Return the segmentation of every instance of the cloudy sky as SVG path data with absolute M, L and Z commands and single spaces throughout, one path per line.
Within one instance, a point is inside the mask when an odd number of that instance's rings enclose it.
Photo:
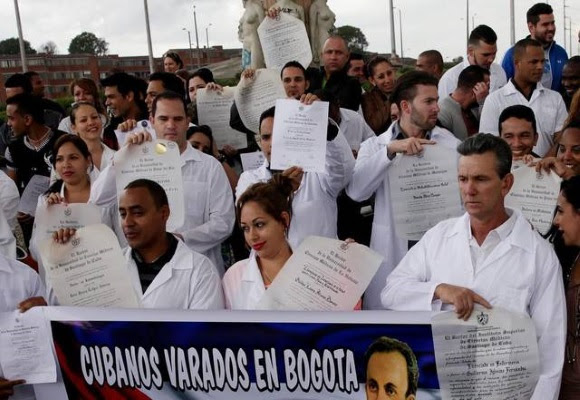
M 71 39 L 83 31 L 92 32 L 108 41 L 110 54 L 129 55 L 147 55 L 143 0 L 18 0 L 25 38 L 36 48 L 49 39 L 57 44 L 59 53 L 66 53 Z M 159 56 L 169 48 L 188 48 L 187 32 L 182 28 L 190 29 L 195 48 L 193 5 L 196 4 L 200 48 L 206 44 L 206 29 L 209 25 L 209 36 L 210 46 L 220 44 L 227 48 L 242 46 L 237 39 L 237 26 L 243 10 L 241 0 L 148 0 L 150 16 L 154 55 Z M 439 49 L 447 61 L 465 53 L 465 26 L 466 0 L 394 0 L 394 5 L 402 10 L 404 55 L 414 57 L 424 49 L 433 48 Z M 328 0 L 328 4 L 337 16 L 336 26 L 349 24 L 360 27 L 366 35 L 371 51 L 390 52 L 391 44 L 387 5 L 389 0 Z M 505 0 L 470 0 L 470 25 L 473 16 L 476 24 L 488 24 L 498 33 L 499 58 L 509 46 L 509 2 Z M 0 40 L 17 35 L 13 0 L 3 0 L 3 5 L 0 9 Z M 572 17 L 572 54 L 579 54 L 578 43 L 578 31 L 580 27 L 580 1 L 567 0 L 566 13 Z M 516 39 L 526 36 L 525 12 L 536 1 L 532 0 L 515 0 L 516 14 Z M 556 41 L 563 45 L 563 0 L 552 1 L 557 23 Z M 397 52 L 400 53 L 398 12 L 396 10 L 396 34 Z

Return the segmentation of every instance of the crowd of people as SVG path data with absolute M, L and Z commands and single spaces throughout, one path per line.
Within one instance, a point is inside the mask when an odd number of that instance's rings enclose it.
M 532 399 L 574 399 L 580 392 L 580 162 L 580 56 L 571 57 L 554 41 L 555 23 L 551 6 L 538 2 L 526 12 L 530 35 L 509 48 L 501 64 L 496 63 L 497 35 L 491 27 L 482 24 L 471 31 L 464 61 L 444 72 L 443 57 L 437 50 L 426 50 L 418 56 L 415 70 L 401 74 L 394 63 L 380 55 L 369 60 L 350 51 L 344 38 L 330 35 L 319 54 L 323 68 L 306 68 L 297 62 L 286 63 L 279 76 L 287 96 L 308 105 L 321 100 L 329 103 L 325 172 L 305 172 L 298 165 L 282 171 L 270 168 L 276 108 L 262 110 L 257 133 L 245 126 L 234 101 L 229 122 L 237 134 L 247 137 L 247 149 L 226 145 L 219 149 L 209 126 L 198 124 L 197 91 L 223 91 L 207 67 L 188 74 L 178 53 L 164 54 L 164 72 L 151 73 L 148 82 L 118 71 L 97 82 L 85 77 L 70 83 L 73 106 L 67 111 L 45 97 L 42 79 L 37 73 L 15 74 L 6 80 L 7 120 L 0 128 L 0 311 L 61 304 L 44 272 L 39 251 L 39 228 L 32 213 L 19 211 L 20 198 L 44 176 L 48 185 L 38 199 L 36 215 L 57 204 L 85 203 L 100 207 L 102 223 L 111 228 L 123 248 L 131 282 L 142 307 L 185 309 L 253 309 L 296 249 L 310 235 L 358 241 L 385 257 L 359 304 L 365 309 L 410 311 L 451 309 L 467 320 L 477 304 L 489 308 L 496 306 L 530 315 L 536 328 L 540 358 L 540 377 Z M 465 215 L 441 222 L 416 242 L 398 238 L 388 172 L 398 155 L 417 155 L 435 144 L 459 152 L 457 177 Z M 118 195 L 113 160 L 116 150 L 154 140 L 150 132 L 134 129 L 144 120 L 149 122 L 158 138 L 176 142 L 180 154 L 185 208 L 184 226 L 172 232 L 166 227 L 171 213 L 167 195 L 161 185 L 149 179 L 134 180 Z M 542 237 L 518 210 L 507 208 L 504 201 L 514 183 L 513 168 L 526 164 L 542 174 L 555 174 L 563 179 L 550 233 Z M 26 395 L 20 380 L 4 380 L 0 371 L 0 399 Z M 240 154 L 261 151 L 265 160 L 259 168 L 241 171 Z M 53 233 L 54 246 L 68 242 L 76 234 L 73 228 L 62 228 Z M 255 70 L 244 70 L 243 79 L 254 80 Z M 117 132 L 130 132 L 121 144 Z

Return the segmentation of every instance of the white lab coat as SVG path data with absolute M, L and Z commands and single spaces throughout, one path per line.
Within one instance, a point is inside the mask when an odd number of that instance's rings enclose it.
M 181 155 L 183 184 L 185 203 L 185 218 L 184 225 L 176 232 L 183 236 L 185 242 L 189 248 L 205 255 L 212 261 L 219 275 L 223 276 L 225 270 L 221 253 L 221 244 L 231 234 L 235 220 L 232 192 L 223 168 L 215 158 L 199 152 L 188 143 L 186 149 Z M 114 168 L 107 167 L 101 173 L 91 188 L 91 202 L 100 206 L 117 205 L 117 198 Z
M 0 210 L 4 215 L 9 225 L 13 230 L 17 223 L 17 215 L 20 197 L 16 183 L 2 171 L 0 169 Z
M 17 309 L 19 303 L 29 298 L 38 296 L 45 297 L 46 295 L 44 287 L 37 273 L 28 266 L 14 259 L 7 258 L 0 254 L 0 312 L 11 312 Z M 10 397 L 10 400 L 34 400 L 35 398 L 32 386 L 28 385 L 24 386 L 20 385 L 15 387 L 15 395 Z M 0 365 L 0 367 L 0 377 L 5 376 Z
M 384 306 L 389 309 L 405 311 L 452 309 L 450 304 L 442 305 L 440 300 L 433 301 L 434 291 L 440 282 L 469 288 L 480 295 L 493 305 L 529 315 L 534 321 L 540 354 L 540 377 L 532 399 L 554 400 L 558 398 L 566 337 L 566 309 L 561 268 L 551 245 L 540 236 L 517 210 L 507 210 L 515 214 L 516 219 L 512 232 L 497 245 L 478 268 L 474 270 L 469 245 L 471 234 L 469 215 L 443 221 L 427 232 L 423 237 L 407 254 L 388 278 L 381 297 Z
M 350 148 L 343 134 L 339 131 L 335 139 L 327 143 L 325 173 L 305 172 L 300 186 L 294 194 L 292 205 L 293 214 L 288 233 L 288 241 L 293 248 L 297 248 L 304 238 L 312 235 L 333 238 L 337 238 L 337 209 L 336 198 L 345 187 L 351 178 L 355 161 Z M 260 182 L 266 182 L 273 177 L 268 167 L 269 163 L 266 159 L 263 165 L 257 169 L 243 172 L 236 188 L 236 200 L 240 197 L 250 185 Z
M 340 125 L 340 130 L 344 135 L 351 149 L 357 151 L 359 150 L 361 143 L 370 138 L 376 136 L 373 130 L 367 124 L 363 116 L 356 112 L 349 109 L 341 108 L 340 113 L 341 120 Z
M 239 261 L 230 267 L 226 272 L 222 281 L 225 299 L 225 303 L 226 309 L 239 310 L 254 310 L 259 301 L 265 293 L 266 289 L 257 262 L 256 253 L 252 250 L 248 259 Z
M 365 293 L 363 304 L 363 309 L 382 309 L 380 294 L 386 278 L 406 253 L 408 248 L 408 242 L 397 237 L 396 233 L 389 186 L 388 169 L 392 161 L 387 156 L 387 146 L 395 137 L 394 131 L 395 121 L 384 134 L 369 139 L 362 144 L 357 158 L 352 180 L 346 190 L 349 197 L 356 201 L 366 200 L 376 193 L 370 247 L 381 254 L 384 258 L 383 263 L 371 281 Z M 451 132 L 436 126 L 430 133 L 430 138 L 441 145 L 455 149 L 459 141 Z
M 445 72 L 442 76 L 438 84 L 439 101 L 448 96 L 457 88 L 458 83 L 458 79 L 461 72 L 470 65 L 470 64 L 466 57 L 463 62 L 456 65 Z M 496 63 L 492 63 L 490 67 L 490 93 L 499 89 L 507 83 L 507 78 L 505 72 L 501 66 Z
M 11 228 L 3 213 L 0 212 L 0 254 L 8 258 L 13 259 L 17 259 L 16 245 L 16 241 Z
M 143 293 L 137 266 L 131 255 L 131 248 L 127 248 L 124 252 L 127 261 L 127 265 L 135 291 L 143 308 L 172 309 L 185 309 L 208 310 L 224 308 L 224 299 L 220 279 L 215 268 L 207 257 L 191 250 L 180 240 L 175 253 L 169 262 L 164 266 L 151 283 L 145 293 Z
M 514 105 L 524 105 L 529 107 L 533 110 L 535 115 L 538 135 L 538 141 L 533 151 L 542 157 L 550 150 L 554 143 L 553 137 L 554 133 L 561 130 L 567 117 L 567 113 L 564 101 L 559 93 L 547 88 L 543 87 L 541 83 L 538 83 L 529 101 L 523 95 L 513 84 L 511 79 L 505 86 L 496 92 L 492 93 L 486 98 L 482 111 L 480 122 L 480 132 L 492 133 L 499 136 L 499 126 L 498 128 L 499 117 L 502 111 L 509 106 Z

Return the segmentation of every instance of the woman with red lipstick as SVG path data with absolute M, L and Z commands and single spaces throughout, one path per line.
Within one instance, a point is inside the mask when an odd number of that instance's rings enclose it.
M 566 291 L 567 315 L 568 323 L 566 349 L 566 359 L 563 370 L 562 383 L 560 394 L 560 399 L 580 399 L 580 326 L 578 322 L 580 318 L 580 182 L 580 176 L 575 176 L 562 182 L 561 190 L 558 200 L 553 224 L 554 224 L 553 234 L 551 238 L 554 242 L 555 248 L 563 268 Z M 559 245 L 563 240 L 563 246 Z
M 227 309 L 254 309 L 267 288 L 271 284 L 292 254 L 292 251 L 286 237 L 291 218 L 292 185 L 289 179 L 280 175 L 275 175 L 268 183 L 257 183 L 249 187 L 238 200 L 236 208 L 237 217 L 247 244 L 252 250 L 249 259 L 239 261 L 227 270 L 223 278 L 223 285 Z

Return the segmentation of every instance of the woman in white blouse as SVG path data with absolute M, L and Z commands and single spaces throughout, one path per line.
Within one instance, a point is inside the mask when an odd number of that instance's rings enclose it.
M 267 288 L 271 284 L 292 254 L 286 235 L 291 220 L 291 207 L 292 185 L 289 179 L 277 174 L 272 180 L 266 183 L 257 183 L 249 187 L 239 198 L 236 206 L 237 216 L 247 244 L 252 250 L 249 259 L 239 261 L 227 270 L 223 278 L 223 285 L 227 309 L 254 309 Z
M 86 102 L 80 102 L 75 104 L 72 108 L 70 117 L 73 131 L 86 143 L 92 159 L 95 173 L 97 174 L 111 163 L 114 155 L 115 151 L 106 146 L 101 140 L 103 131 L 103 124 L 97 109 L 92 103 Z

